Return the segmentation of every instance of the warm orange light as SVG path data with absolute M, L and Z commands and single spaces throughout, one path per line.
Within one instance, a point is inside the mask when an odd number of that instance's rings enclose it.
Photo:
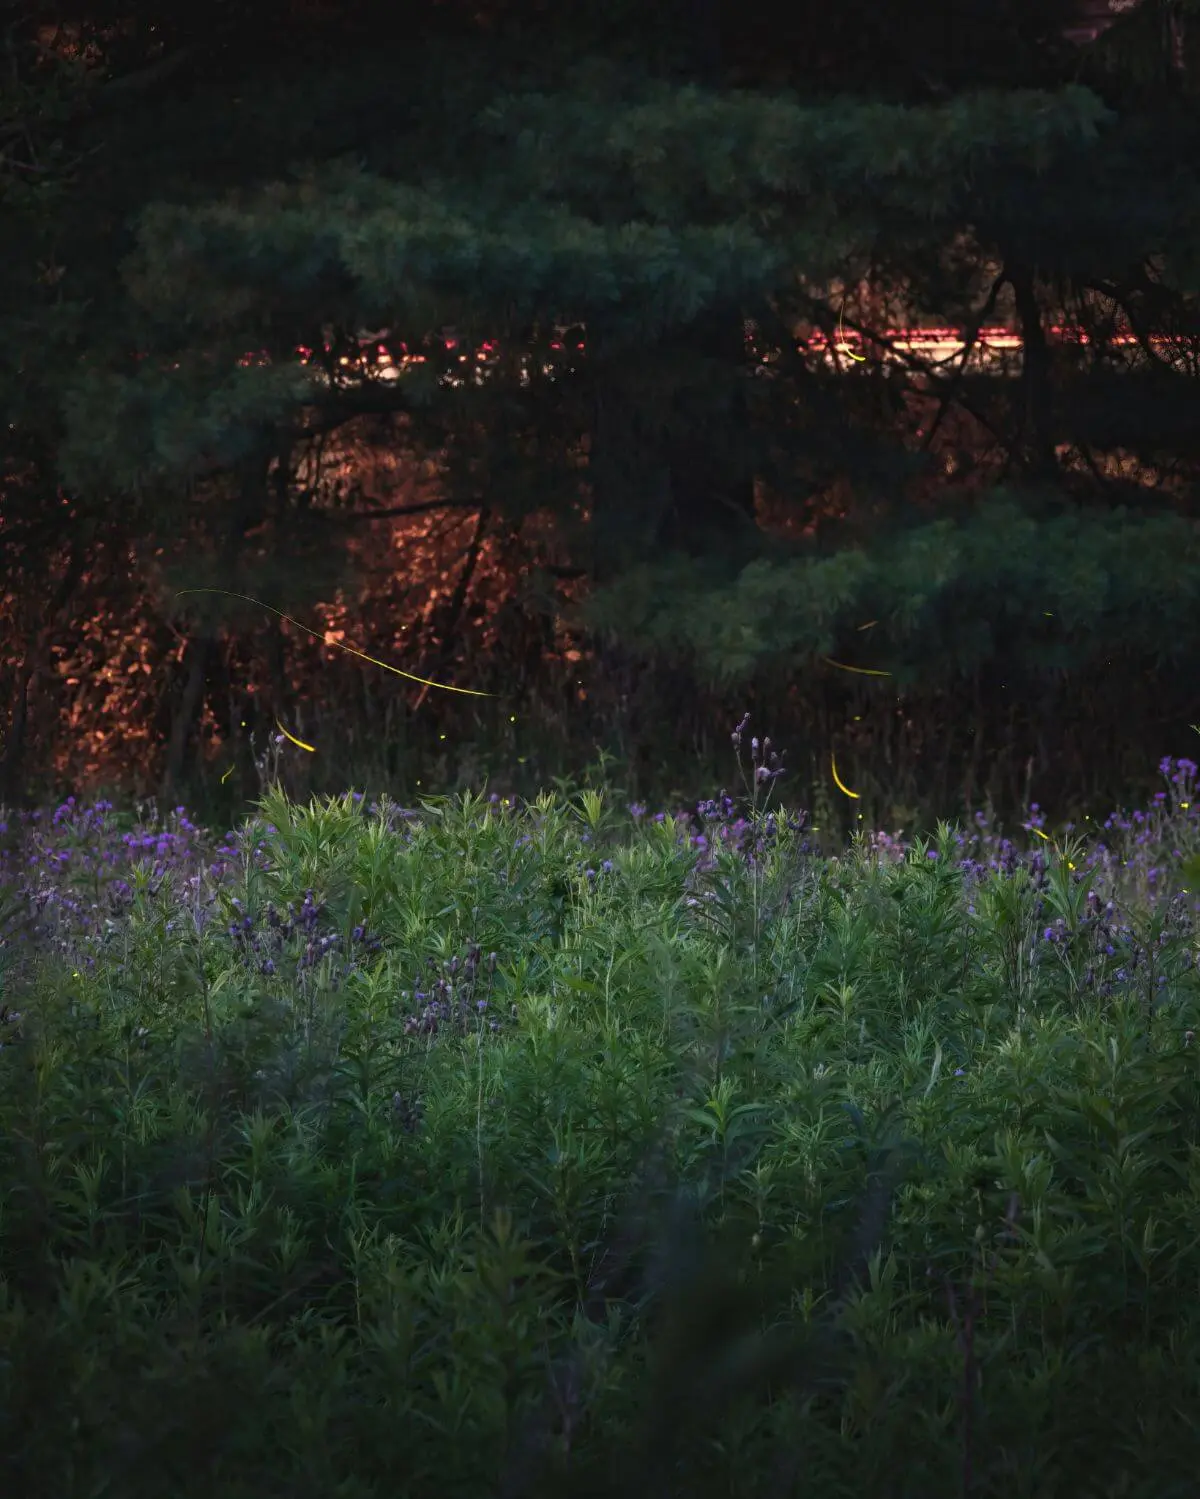
M 268 610 L 324 644 L 328 643 L 337 648 L 424 686 L 467 695 L 490 697 L 495 694 L 443 684 L 416 676 L 338 642 L 327 642 L 322 634 L 310 629 L 286 614 L 256 599 L 229 590 L 206 588 L 178 590 L 176 597 L 194 593 L 207 593 L 222 594 L 253 603 Z

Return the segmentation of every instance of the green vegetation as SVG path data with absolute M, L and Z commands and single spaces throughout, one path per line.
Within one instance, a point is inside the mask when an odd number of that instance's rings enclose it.
M 1170 1499 L 1195 1492 L 1200 1455 L 1197 763 L 1167 757 L 1151 809 L 1049 829 L 1032 790 L 1060 817 L 1143 793 L 1146 744 L 1177 752 L 1196 716 L 1200 209 L 1196 0 L 1142 0 L 1082 52 L 1065 41 L 1077 0 L 845 0 L 839 5 L 424 0 L 178 5 L 104 0 L 77 24 L 20 17 L 0 47 L 0 805 L 0 1009 L 0 1494 L 75 1499 L 761 1499 Z M 791 751 L 793 808 L 773 808 L 783 756 L 741 723 L 732 735 L 746 792 L 651 815 L 660 788 L 702 786 L 731 701 L 771 715 Z M 905 353 L 897 329 L 956 328 L 962 356 Z M 1022 345 L 1008 374 L 974 352 L 997 325 Z
M 642 799 L 659 799 L 712 750 L 711 728 L 747 703 L 787 734 L 797 792 L 828 826 L 846 805 L 829 777 L 834 756 L 867 827 L 955 817 L 986 800 L 1011 817 L 1033 793 L 1057 814 L 1143 795 L 1140 771 L 1187 741 L 1197 660 L 1196 539 L 1200 60 L 1174 57 L 1181 0 L 1143 0 L 1089 48 L 1068 42 L 1084 0 L 963 1 L 844 0 L 838 5 L 625 0 L 365 0 L 166 6 L 159 0 L 111 0 L 58 32 L 29 15 L 0 42 L 7 85 L 0 112 L 0 801 L 32 805 L 117 780 L 227 825 L 255 793 L 251 739 L 283 726 L 316 748 L 296 799 L 358 787 L 405 801 L 524 771 L 526 798 L 602 744 Z M 488 698 L 420 690 L 324 646 L 325 632 L 369 657 Z M 961 352 L 905 351 L 900 329 L 957 329 Z M 1004 368 L 981 350 L 1000 327 L 1023 352 Z
M 1200 1265 L 1194 896 L 1181 887 L 1180 862 L 1200 851 L 1192 761 L 1162 762 L 1167 788 L 1150 813 L 1113 816 L 1087 840 L 1047 835 L 1031 807 L 1027 847 L 1000 836 L 984 816 L 907 847 L 876 833 L 831 859 L 815 849 L 805 815 L 767 806 L 780 761 L 742 723 L 733 742 L 749 759 L 745 800 L 722 796 L 672 818 L 593 790 L 517 805 L 484 796 L 427 801 L 416 813 L 349 795 L 296 807 L 273 786 L 252 821 L 223 841 L 201 833 L 179 808 L 160 821 L 72 803 L 7 825 L 4 1046 L 0 1053 L 0 1466 L 5 1493 L 71 1496 L 678 1495 L 1184 1495 L 1194 1483 L 1200 1369 L 1194 1289 Z

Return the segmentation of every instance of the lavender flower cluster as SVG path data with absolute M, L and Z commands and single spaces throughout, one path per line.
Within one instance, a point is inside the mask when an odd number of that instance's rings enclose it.
M 330 978 L 334 988 L 381 953 L 384 940 L 361 922 L 347 936 L 334 928 L 324 904 L 308 889 L 299 905 L 251 911 L 227 887 L 250 869 L 270 873 L 273 825 L 257 818 L 215 840 L 202 833 L 179 805 L 164 819 L 122 831 L 107 800 L 83 807 L 70 796 L 49 815 L 37 810 L 0 817 L 0 953 L 6 966 L 40 945 L 89 970 L 115 941 L 136 903 L 168 886 L 179 905 L 165 925 L 170 932 L 189 917 L 198 935 L 210 927 L 231 945 L 241 965 L 266 977 L 304 972 L 331 958 Z M 1164 954 L 1175 953 L 1180 966 L 1190 966 L 1195 897 L 1179 891 L 1159 901 L 1168 873 L 1152 852 L 1172 841 L 1175 861 L 1200 849 L 1195 761 L 1167 758 L 1159 766 L 1171 789 L 1157 794 L 1150 812 L 1113 813 L 1098 830 L 1101 835 L 1069 871 L 1069 886 L 1088 884 L 1066 918 L 1051 881 L 1066 879 L 1041 831 L 1046 817 L 1034 802 L 1024 827 L 1045 839 L 1028 853 L 990 831 L 987 814 L 975 812 L 971 832 L 953 832 L 951 852 L 925 851 L 931 864 L 945 856 L 964 877 L 968 914 L 975 915 L 975 892 L 990 878 L 1029 871 L 1042 959 L 1052 953 L 1080 968 L 1083 984 L 1105 994 L 1116 984 L 1147 973 L 1156 988 L 1165 984 Z M 627 808 L 633 823 L 674 824 L 676 845 L 697 855 L 686 878 L 694 900 L 698 884 L 731 852 L 753 869 L 787 839 L 800 859 L 820 856 L 809 836 L 809 814 L 759 808 L 757 790 L 783 775 L 782 756 L 755 736 L 750 742 L 753 776 L 744 812 L 726 791 L 671 815 L 632 801 Z M 432 982 L 418 979 L 403 998 L 417 1007 L 408 1022 L 409 1033 L 430 1034 L 480 1023 L 500 1028 L 490 991 L 497 955 L 486 958 L 489 995 L 478 993 L 482 954 L 472 945 L 463 956 L 444 961 Z M 1143 941 L 1123 910 L 1116 886 L 1139 881 L 1160 915 L 1154 938 Z M 351 806 L 378 817 L 405 842 L 413 837 L 421 814 L 353 793 Z M 514 847 L 530 845 L 546 813 L 492 794 L 487 813 L 523 821 Z M 614 861 L 585 851 L 593 835 L 583 832 L 584 853 L 570 860 L 589 887 L 614 875 Z M 870 853 L 884 863 L 901 863 L 913 854 L 898 836 L 876 831 L 869 836 Z M 739 750 L 749 720 L 744 716 L 731 737 Z M 1108 840 L 1133 844 L 1123 859 Z M 13 1024 L 9 1011 L 0 1011 L 0 1031 Z

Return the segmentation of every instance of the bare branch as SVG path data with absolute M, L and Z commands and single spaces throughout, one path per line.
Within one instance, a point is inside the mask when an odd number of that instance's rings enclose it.
M 469 500 L 442 499 L 370 511 L 344 513 L 325 512 L 322 518 L 332 524 L 344 524 L 417 514 L 438 510 L 458 509 L 467 510 L 479 510 L 483 508 L 483 501 L 477 499 Z
M 986 319 L 993 312 L 1006 278 L 1006 271 L 1002 269 L 993 282 L 984 305 L 972 319 L 966 331 L 961 358 L 956 370 L 943 390 L 937 412 L 922 445 L 926 452 L 930 449 L 935 436 L 951 404 L 958 395 L 970 355 Z

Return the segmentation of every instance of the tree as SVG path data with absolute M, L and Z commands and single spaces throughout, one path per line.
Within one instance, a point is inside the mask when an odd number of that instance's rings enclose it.
M 294 491 L 286 461 L 314 438 L 370 414 L 402 417 L 429 449 L 451 445 L 459 460 L 445 497 L 503 524 L 550 500 L 598 590 L 585 618 L 632 642 L 670 649 L 727 684 L 842 649 L 886 572 L 861 566 L 861 547 L 915 548 L 906 597 L 888 597 L 889 625 L 874 637 L 883 663 L 940 687 L 997 656 L 987 619 L 950 613 L 986 598 L 921 538 L 911 485 L 933 462 L 900 431 L 907 393 L 872 360 L 862 380 L 828 375 L 798 353 L 791 332 L 805 319 L 836 337 L 830 289 L 863 275 L 937 311 L 1010 302 L 1031 351 L 1015 401 L 1000 381 L 985 396 L 965 374 L 936 382 L 939 411 L 968 410 L 1013 454 L 1013 504 L 1044 508 L 1046 486 L 1073 494 L 1057 461 L 1063 427 L 1103 384 L 1082 376 L 1049 399 L 1059 373 L 1039 343 L 1050 277 L 1116 271 L 1133 302 L 1146 291 L 1128 273 L 1146 243 L 1185 256 L 1190 222 L 1186 118 L 1139 113 L 1110 79 L 1104 97 L 1065 82 L 1075 64 L 1064 48 L 1040 45 L 1063 18 L 1049 6 L 991 6 L 947 43 L 911 25 L 899 65 L 887 71 L 901 8 L 873 6 L 871 27 L 799 10 L 793 60 L 782 72 L 769 56 L 762 10 L 672 6 L 622 30 L 614 7 L 585 6 L 552 27 L 535 4 L 494 4 L 482 39 L 456 20 L 394 58 L 308 46 L 266 71 L 248 32 L 215 67 L 211 52 L 189 60 L 190 91 L 166 98 L 134 91 L 80 134 L 105 152 L 62 216 L 88 324 L 86 349 L 41 361 L 39 391 L 61 425 L 60 478 L 82 505 L 120 495 L 124 525 L 146 537 L 201 527 L 215 559 L 190 581 L 228 576 L 254 527 L 272 516 L 298 557 L 273 556 L 271 573 L 300 599 L 339 576 L 330 514 Z M 438 384 L 458 361 L 429 338 L 450 325 L 470 348 L 489 337 L 510 351 L 543 350 L 553 325 L 585 324 L 587 349 L 574 374 L 521 386 L 515 356 L 483 387 Z M 362 326 L 384 327 L 432 357 L 394 382 L 347 376 L 340 362 Z M 818 555 L 765 538 L 754 521 L 753 484 L 767 480 L 798 519 L 820 520 Z M 172 731 L 178 772 L 213 650 L 195 645 Z M 1118 203 L 1155 159 L 1153 223 L 1126 223 L 1111 254 Z M 579 479 L 564 458 L 572 442 L 588 444 L 591 522 L 573 524 Z M 855 489 L 836 527 L 817 513 L 831 478 L 847 474 Z M 741 329 L 749 317 L 776 361 L 756 380 Z M 319 348 L 332 329 L 321 381 L 291 358 L 297 345 Z M 231 113 L 241 121 L 238 152 L 221 155 Z M 1142 319 L 1147 340 L 1169 314 L 1162 301 Z M 249 349 L 265 350 L 269 363 L 238 365 Z M 1043 88 L 1021 86 L 1034 57 Z M 1003 643 L 1010 655 L 1031 645 L 1018 632 Z M 1179 317 L 1185 288 L 1163 294 Z M 503 493 L 483 492 L 503 472 Z

